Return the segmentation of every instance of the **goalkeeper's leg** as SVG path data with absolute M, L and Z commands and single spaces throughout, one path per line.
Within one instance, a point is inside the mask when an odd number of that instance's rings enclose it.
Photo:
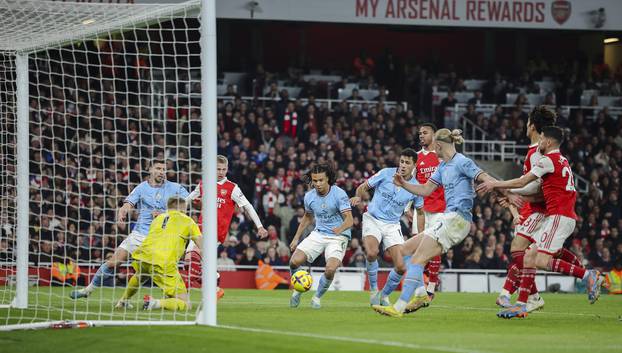
M 178 271 L 171 276 L 158 273 L 154 273 L 153 282 L 164 291 L 164 293 L 167 298 L 163 299 L 155 299 L 148 295 L 144 296 L 143 310 L 164 309 L 174 311 L 178 311 L 187 310 L 191 308 L 189 296 L 182 278 Z
M 139 266 L 136 262 L 132 264 L 136 271 L 136 272 L 129 280 L 126 288 L 121 298 L 117 303 L 115 308 L 119 309 L 124 308 L 133 308 L 129 301 L 137 292 L 140 286 L 141 282 L 141 274 Z

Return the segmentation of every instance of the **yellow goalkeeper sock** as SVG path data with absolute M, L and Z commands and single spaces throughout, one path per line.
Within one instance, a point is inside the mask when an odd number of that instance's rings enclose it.
M 165 299 L 160 299 L 159 301 L 160 307 L 166 309 L 166 310 L 177 311 L 186 310 L 187 308 L 187 304 L 183 300 L 176 298 L 169 298 Z
M 133 275 L 129 280 L 127 284 L 127 286 L 123 294 L 122 299 L 128 299 L 135 295 L 138 290 L 140 283 L 140 282 L 137 275 Z

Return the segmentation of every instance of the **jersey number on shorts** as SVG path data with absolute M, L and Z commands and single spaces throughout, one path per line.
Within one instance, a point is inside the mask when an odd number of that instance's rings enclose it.
M 164 219 L 162 223 L 162 224 L 161 228 L 164 229 L 166 229 L 167 223 L 169 219 L 169 218 L 168 214 Z
M 566 186 L 566 191 L 575 191 L 574 180 L 573 174 L 570 168 L 568 167 L 563 167 L 562 172 L 562 177 L 567 177 L 568 175 L 568 178 Z

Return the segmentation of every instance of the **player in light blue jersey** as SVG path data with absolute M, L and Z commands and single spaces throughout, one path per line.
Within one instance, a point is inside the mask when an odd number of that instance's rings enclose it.
M 318 288 L 311 302 L 311 307 L 317 309 L 321 308 L 320 299 L 329 288 L 345 254 L 348 242 L 351 237 L 351 228 L 353 224 L 350 202 L 345 191 L 334 185 L 335 179 L 334 171 L 327 165 L 320 164 L 312 167 L 309 173 L 313 189 L 306 193 L 304 199 L 305 214 L 299 225 L 290 247 L 293 254 L 290 260 L 290 270 L 292 275 L 307 261 L 311 263 L 324 252 L 326 263 L 325 273 L 320 278 Z M 312 223 L 315 218 L 315 228 L 299 245 L 298 242 L 304 230 Z M 290 302 L 290 307 L 294 308 L 299 306 L 301 294 L 294 290 Z
M 413 202 L 418 213 L 422 214 L 423 198 L 408 191 L 394 184 L 393 176 L 397 173 L 403 177 L 406 183 L 414 185 L 419 185 L 413 173 L 416 166 L 417 154 L 413 149 L 407 148 L 401 151 L 399 162 L 399 168 L 386 168 L 379 171 L 357 188 L 355 197 L 351 198 L 351 203 L 354 207 L 359 204 L 362 198 L 370 189 L 374 189 L 374 194 L 363 216 L 363 241 L 366 252 L 366 264 L 370 289 L 370 305 L 378 305 L 382 301 L 385 305 L 389 305 L 387 296 L 382 296 L 378 289 L 377 281 L 379 264 L 377 260 L 380 242 L 393 260 L 394 269 L 389 276 L 398 277 L 397 284 L 406 270 L 402 252 L 404 238 L 401 230 L 400 219 L 408 204 Z
M 148 232 L 153 219 L 158 215 L 166 211 L 167 200 L 173 196 L 185 198 L 189 195 L 188 191 L 178 183 L 171 182 L 166 180 L 166 163 L 162 160 L 153 160 L 149 170 L 150 174 L 148 180 L 143 182 L 133 189 L 118 212 L 117 219 L 119 227 L 123 229 L 129 213 L 135 208 L 138 212 L 138 218 L 130 234 L 119 246 L 115 251 L 112 257 L 102 264 L 86 288 L 79 290 L 75 290 L 70 293 L 71 299 L 85 298 L 96 288 L 101 286 L 106 278 L 113 276 L 116 267 L 127 260 L 129 256 L 137 247 L 141 245 Z M 128 303 L 121 303 L 117 305 L 124 306 Z
M 443 161 L 437 170 L 424 185 L 413 185 L 405 181 L 403 177 L 398 173 L 394 175 L 394 183 L 417 195 L 425 197 L 432 193 L 438 186 L 443 186 L 446 200 L 446 209 L 442 216 L 434 224 L 426 225 L 422 236 L 411 238 L 404 246 L 404 254 L 413 254 L 407 266 L 407 272 L 401 296 L 395 304 L 391 306 L 374 305 L 373 309 L 381 314 L 401 318 L 404 312 L 411 312 L 427 305 L 430 301 L 424 285 L 423 273 L 425 265 L 432 258 L 446 252 L 453 246 L 459 243 L 468 235 L 472 219 L 471 211 L 475 194 L 474 181 L 495 180 L 484 172 L 471 160 L 460 153 L 456 152 L 455 144 L 460 144 L 464 141 L 459 130 L 440 129 L 435 134 L 436 152 Z

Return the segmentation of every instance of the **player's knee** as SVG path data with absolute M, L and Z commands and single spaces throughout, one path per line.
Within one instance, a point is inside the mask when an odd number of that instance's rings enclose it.
M 549 258 L 550 257 L 542 254 L 538 254 L 538 255 L 535 260 L 535 266 L 539 269 L 543 270 L 547 270 L 548 268 Z
M 403 261 L 401 264 L 396 264 L 395 269 L 395 270 L 399 275 L 403 275 L 406 271 L 406 265 Z
M 376 247 L 376 249 L 371 248 L 367 248 L 366 251 L 366 257 L 369 262 L 375 261 L 377 259 L 379 252 L 379 251 Z
M 334 278 L 337 268 L 335 267 L 329 266 L 331 267 L 326 267 L 325 272 L 325 274 L 324 274 L 327 279 L 331 280 Z

